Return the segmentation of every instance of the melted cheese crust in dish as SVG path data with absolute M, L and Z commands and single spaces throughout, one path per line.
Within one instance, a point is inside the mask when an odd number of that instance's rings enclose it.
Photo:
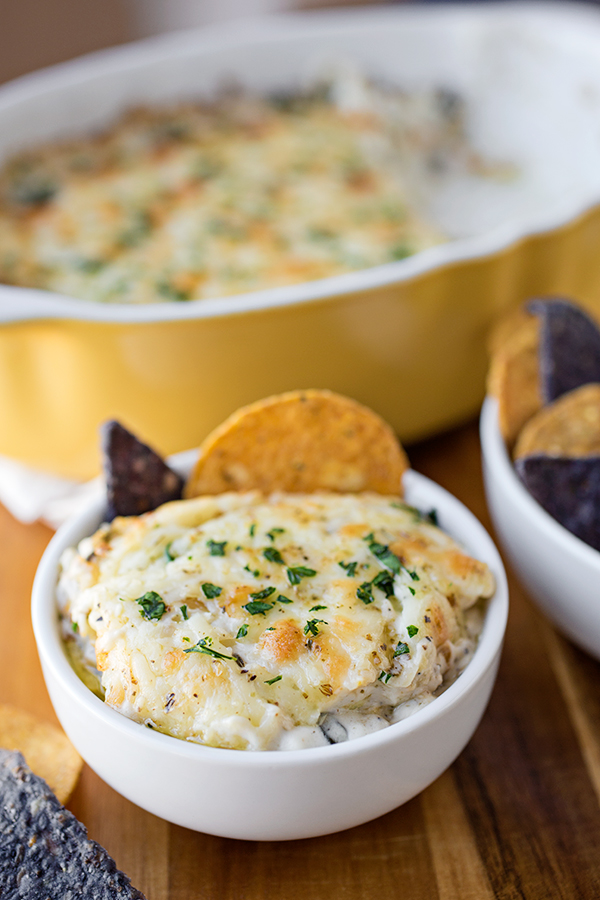
M 101 135 L 24 152 L 8 161 L 0 171 L 0 280 L 11 284 L 42 288 L 94 302 L 143 303 L 212 298 L 318 279 L 400 259 L 445 239 L 415 208 L 415 185 L 418 173 L 439 171 L 446 156 L 464 154 L 460 102 L 452 94 L 439 92 L 411 96 L 351 79 L 351 83 L 298 96 L 260 98 L 233 92 L 214 101 L 161 109 L 134 109 Z
M 343 741 L 390 725 L 432 701 L 462 671 L 474 651 L 482 620 L 482 599 L 492 596 L 495 581 L 486 565 L 472 558 L 425 516 L 394 498 L 371 494 L 262 495 L 251 491 L 173 502 L 141 517 L 118 518 L 64 553 L 58 593 L 67 642 L 89 684 L 95 666 L 101 678 L 101 691 L 108 704 L 130 718 L 179 738 L 225 748 L 260 750 L 308 747 Z

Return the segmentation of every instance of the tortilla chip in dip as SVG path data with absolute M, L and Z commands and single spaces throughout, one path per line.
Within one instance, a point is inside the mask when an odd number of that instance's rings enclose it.
M 310 389 L 294 391 L 270 397 L 238 410 L 206 438 L 200 448 L 199 457 L 185 489 L 185 497 L 258 489 L 267 493 L 275 490 L 296 493 L 327 491 L 351 493 L 370 491 L 381 494 L 402 494 L 402 473 L 409 467 L 407 458 L 391 427 L 373 411 L 353 400 L 330 391 Z

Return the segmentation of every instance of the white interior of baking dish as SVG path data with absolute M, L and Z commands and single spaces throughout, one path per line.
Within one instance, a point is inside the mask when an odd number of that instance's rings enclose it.
M 474 149 L 490 160 L 513 165 L 514 175 L 504 179 L 458 175 L 441 180 L 429 198 L 432 217 L 454 240 L 398 262 L 315 282 L 220 299 L 133 307 L 96 305 L 39 291 L 0 286 L 0 320 L 20 319 L 41 314 L 127 321 L 206 316 L 284 303 L 304 301 L 407 279 L 436 266 L 493 252 L 528 234 L 557 227 L 600 201 L 600 10 L 576 4 L 495 3 L 482 5 L 433 5 L 288 15 L 160 37 L 97 53 L 20 79 L 0 89 L 0 159 L 17 150 L 49 139 L 95 131 L 111 121 L 119 111 L 136 104 L 211 96 L 229 78 L 262 92 L 305 85 L 325 64 L 350 62 L 368 75 L 383 78 L 409 90 L 443 87 L 458 91 L 466 100 L 468 137 Z

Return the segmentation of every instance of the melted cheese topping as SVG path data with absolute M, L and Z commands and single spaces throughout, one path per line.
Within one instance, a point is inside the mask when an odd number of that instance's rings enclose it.
M 459 105 L 443 92 L 412 96 L 362 83 L 352 101 L 322 92 L 269 100 L 237 94 L 223 95 L 216 102 L 130 112 L 102 135 L 24 152 L 8 161 L 0 172 L 0 281 L 47 289 L 94 302 L 143 303 L 211 298 L 317 279 L 400 259 L 445 239 L 415 208 L 415 185 L 419 171 L 437 169 L 461 144 Z
M 417 511 L 395 499 L 372 494 L 263 495 L 255 492 L 204 497 L 171 503 L 141 517 L 117 518 L 64 554 L 58 594 L 68 634 L 99 672 L 106 702 L 130 718 L 177 737 L 220 747 L 244 749 L 282 749 L 336 742 L 389 725 L 431 701 L 464 668 L 474 649 L 482 615 L 476 602 L 493 594 L 493 578 L 486 565 L 469 557 L 454 541 Z

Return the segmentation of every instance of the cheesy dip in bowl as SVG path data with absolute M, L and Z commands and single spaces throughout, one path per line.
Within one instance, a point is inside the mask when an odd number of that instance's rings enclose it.
M 404 476 L 404 500 L 374 495 L 292 495 L 226 494 L 170 503 L 144 516 L 101 525 L 105 507 L 101 501 L 60 529 L 41 560 L 33 592 L 33 622 L 46 682 L 62 725 L 83 757 L 110 785 L 144 808 L 182 826 L 230 837 L 271 840 L 309 837 L 351 827 L 388 811 L 421 791 L 450 764 L 466 744 L 485 708 L 496 674 L 507 616 L 507 584 L 499 556 L 484 529 L 456 499 L 424 477 L 408 470 Z M 66 649 L 59 611 L 75 640 L 65 642 L 101 670 L 104 702 L 75 674 Z M 434 509 L 443 531 L 431 523 Z

